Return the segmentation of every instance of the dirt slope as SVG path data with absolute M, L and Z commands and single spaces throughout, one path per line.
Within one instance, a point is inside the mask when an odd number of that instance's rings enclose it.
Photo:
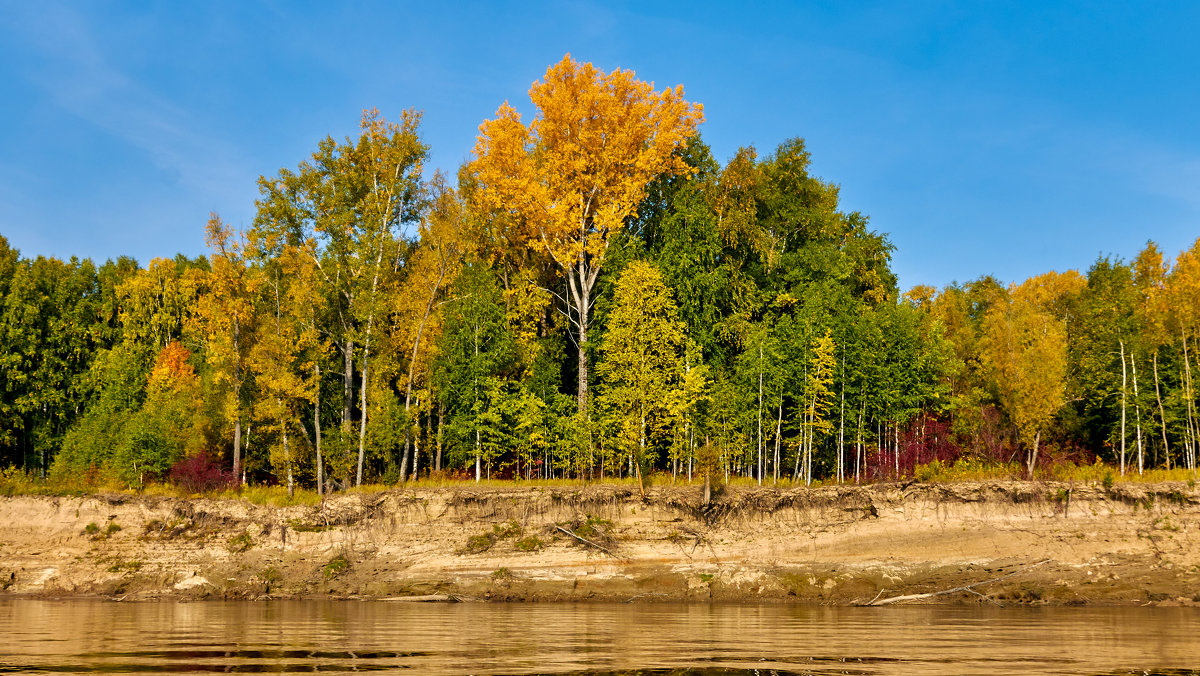
M 536 488 L 442 488 L 332 497 L 319 507 L 271 508 L 230 500 L 191 500 L 121 496 L 0 498 L 0 584 L 7 594 L 102 595 L 123 599 L 293 596 L 416 597 L 505 600 L 769 600 L 848 604 L 942 590 L 1000 577 L 1004 579 L 929 601 L 976 603 L 1131 603 L 1196 604 L 1200 599 L 1200 491 L 1185 484 L 1086 486 L 1015 482 L 731 490 L 701 509 L 698 488 L 655 487 L 644 501 L 628 487 Z

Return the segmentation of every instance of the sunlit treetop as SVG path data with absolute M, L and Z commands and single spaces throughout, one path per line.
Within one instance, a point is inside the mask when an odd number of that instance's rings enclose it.
M 471 167 L 481 186 L 477 196 L 488 208 L 516 213 L 524 218 L 523 238 L 544 247 L 560 265 L 569 266 L 583 254 L 602 258 L 608 237 L 634 215 L 649 182 L 662 173 L 684 173 L 691 170 L 675 151 L 692 135 L 703 118 L 701 105 L 685 101 L 682 86 L 655 91 L 653 84 L 638 80 L 632 71 L 618 69 L 605 74 L 590 63 L 579 63 L 568 56 L 548 69 L 544 79 L 533 84 L 528 94 L 539 111 L 533 121 L 524 125 L 518 112 L 507 102 L 500 107 L 495 118 L 482 123 Z

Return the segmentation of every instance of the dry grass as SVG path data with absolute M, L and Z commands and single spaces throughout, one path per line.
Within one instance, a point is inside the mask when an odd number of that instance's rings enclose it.
M 199 494 L 189 492 L 170 482 L 151 482 L 139 490 L 99 472 L 68 476 L 52 476 L 45 479 L 17 467 L 0 471 L 0 495 L 33 495 L 78 496 L 98 493 L 159 496 L 184 499 L 201 497 L 244 501 L 258 505 L 281 507 L 319 504 L 322 497 L 314 490 L 297 488 L 291 498 L 283 486 L 249 486 Z M 1123 476 L 1116 467 L 1098 461 L 1094 464 L 1058 463 L 1037 469 L 1034 478 L 1040 480 L 1104 484 L 1131 483 L 1187 482 L 1193 486 L 1200 478 L 1195 471 L 1184 469 L 1148 469 L 1140 474 L 1129 467 Z M 947 483 L 998 480 L 1018 480 L 1026 478 L 1025 468 L 1021 462 L 998 463 L 972 458 L 962 458 L 953 463 L 933 462 L 915 467 L 910 478 L 927 483 Z M 636 478 L 607 477 L 602 481 L 583 481 L 577 478 L 500 480 L 494 479 L 471 480 L 441 475 L 409 481 L 403 487 L 409 489 L 429 489 L 474 487 L 491 489 L 538 488 L 579 488 L 596 485 L 637 487 Z M 645 486 L 702 486 L 703 478 L 695 474 L 690 482 L 684 473 L 673 478 L 666 472 L 645 477 Z M 384 493 L 399 487 L 382 484 L 367 484 L 338 493 L 369 495 Z M 756 479 L 748 477 L 732 477 L 726 484 L 720 475 L 717 483 L 733 489 L 751 489 L 759 486 Z M 786 489 L 803 487 L 804 483 L 785 476 L 776 481 L 766 478 L 761 485 Z M 812 487 L 837 485 L 836 480 L 813 481 Z

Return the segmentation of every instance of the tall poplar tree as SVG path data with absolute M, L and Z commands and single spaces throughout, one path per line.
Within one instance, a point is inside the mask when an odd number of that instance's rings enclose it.
M 513 106 L 502 104 L 495 119 L 483 122 L 470 167 L 480 185 L 475 194 L 484 209 L 504 211 L 513 217 L 508 237 L 514 244 L 547 253 L 566 279 L 566 302 L 575 328 L 578 360 L 578 412 L 583 417 L 587 410 L 589 378 L 589 332 L 594 289 L 611 242 L 635 213 L 650 181 L 660 174 L 687 170 L 676 150 L 693 134 L 702 117 L 702 106 L 684 101 L 682 87 L 655 92 L 653 85 L 636 79 L 632 71 L 616 70 L 606 74 L 589 63 L 578 63 L 569 56 L 548 69 L 544 80 L 534 83 L 529 94 L 539 114 L 526 126 Z

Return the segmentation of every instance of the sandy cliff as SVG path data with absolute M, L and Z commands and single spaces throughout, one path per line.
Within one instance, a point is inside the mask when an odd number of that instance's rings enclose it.
M 542 600 L 768 600 L 850 604 L 939 591 L 994 580 L 967 590 L 916 601 L 983 603 L 1137 603 L 1196 604 L 1200 599 L 1200 490 L 1185 484 L 1118 484 L 1114 487 L 1014 482 L 729 490 L 707 509 L 700 506 L 698 488 L 654 487 L 645 500 L 625 486 L 420 489 L 334 497 L 317 507 L 272 508 L 239 501 L 118 496 L 0 498 L 0 584 L 7 594 L 102 595 L 121 599 L 304 596 Z

